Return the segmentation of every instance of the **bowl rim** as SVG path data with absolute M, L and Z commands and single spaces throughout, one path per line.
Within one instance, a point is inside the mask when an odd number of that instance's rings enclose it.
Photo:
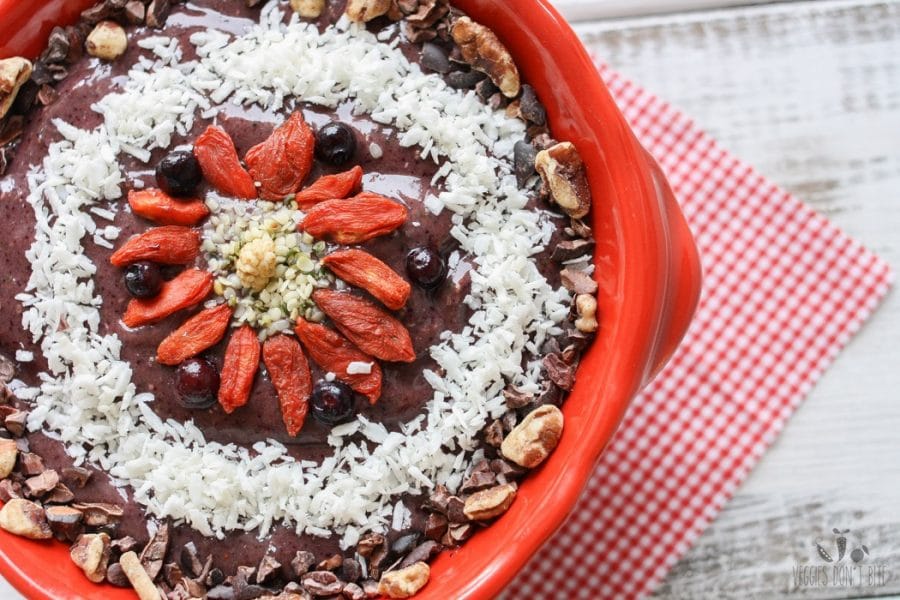
M 492 29 L 510 50 L 525 77 L 545 102 L 554 137 L 576 143 L 586 164 L 595 205 L 592 224 L 599 240 L 594 261 L 601 273 L 599 299 L 604 329 L 582 361 L 576 385 L 563 407 L 567 428 L 555 453 L 523 481 L 516 503 L 495 524 L 474 536 L 461 549 L 442 553 L 434 562 L 432 581 L 416 597 L 421 599 L 468 598 L 494 598 L 569 515 L 636 392 L 656 373 L 682 336 L 699 296 L 699 265 L 690 233 L 655 163 L 641 147 L 597 72 L 596 66 L 570 26 L 548 0 L 452 0 L 454 4 Z M 35 564 L 13 561 L 13 557 L 34 555 L 34 543 L 0 531 L 0 573 L 30 598 L 58 598 L 62 592 L 34 573 Z M 57 571 L 64 582 L 75 576 L 79 585 L 68 587 L 106 598 L 131 598 L 130 592 L 90 584 L 68 558 L 65 545 L 46 548 L 42 557 L 62 560 Z M 90 0 L 57 0 L 70 20 L 74 4 L 93 4 Z M 0 14 L 21 5 L 15 0 L 0 0 Z M 564 92 L 573 102 L 546 102 Z M 39 25 L 46 35 L 48 17 L 42 12 Z
M 518 498 L 497 523 L 472 537 L 456 554 L 445 552 L 435 560 L 433 579 L 420 598 L 438 600 L 443 597 L 482 599 L 496 597 L 562 523 L 576 504 L 604 448 L 612 438 L 633 397 L 661 368 L 683 335 L 699 297 L 700 269 L 693 239 L 658 166 L 639 143 L 598 73 L 597 66 L 568 23 L 548 0 L 508 3 L 503 1 L 457 0 L 455 4 L 492 29 L 510 50 L 525 77 L 545 103 L 554 137 L 575 143 L 586 165 L 594 200 L 592 227 L 599 233 L 595 262 L 599 272 L 601 332 L 582 360 L 575 387 L 562 407 L 566 427 L 557 450 L 522 482 Z M 575 102 L 548 104 L 547 99 L 562 94 Z M 522 30 L 517 32 L 504 25 L 517 21 Z M 611 238 L 616 240 L 616 248 L 603 247 Z M 449 580 L 451 588 L 431 586 Z M 470 573 L 472 578 L 453 577 Z

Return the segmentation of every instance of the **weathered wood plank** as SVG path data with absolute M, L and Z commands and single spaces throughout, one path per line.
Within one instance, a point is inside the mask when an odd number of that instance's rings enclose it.
M 757 5 L 778 2 L 790 2 L 799 0 L 558 0 L 554 2 L 570 22 L 590 21 L 607 18 L 616 18 L 665 14 L 673 14 L 689 11 L 722 8 L 733 6 Z
M 617 68 L 686 111 L 730 149 L 806 201 L 896 265 L 900 262 L 900 2 L 817 2 L 681 15 L 669 18 L 579 24 L 577 28 L 589 47 Z M 900 346 L 900 297 L 895 292 L 830 370 L 729 505 L 667 579 L 656 595 L 667 598 L 844 598 L 900 594 L 900 378 L 897 350 Z M 870 546 L 872 563 L 885 564 L 889 573 L 882 585 L 797 588 L 793 580 L 793 567 L 815 560 L 814 540 L 829 541 L 832 527 L 849 528 Z

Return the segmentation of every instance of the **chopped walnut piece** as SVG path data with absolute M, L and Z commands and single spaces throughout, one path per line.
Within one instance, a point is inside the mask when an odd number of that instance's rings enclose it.
M 15 465 L 18 454 L 18 448 L 16 443 L 14 440 L 4 439 L 0 439 L 0 479 L 4 479 L 10 475 Z
M 391 0 L 348 0 L 345 13 L 351 21 L 360 22 L 367 22 L 379 17 L 387 14 L 391 7 Z
M 290 5 L 293 11 L 297 13 L 300 17 L 312 19 L 318 18 L 325 9 L 325 0 L 290 0 Z
M 467 518 L 474 521 L 483 521 L 492 519 L 506 512 L 511 505 L 516 495 L 516 486 L 512 484 L 503 484 L 474 493 L 466 499 L 464 512 Z
M 521 87 L 521 82 L 518 70 L 510 54 L 506 48 L 491 30 L 467 17 L 461 17 L 454 22 L 451 31 L 453 39 L 459 46 L 463 59 L 474 68 L 487 74 L 500 90 L 508 98 L 515 98 L 519 94 Z
M 108 534 L 104 533 L 81 535 L 70 548 L 70 555 L 74 563 L 83 570 L 87 578 L 94 583 L 99 583 L 105 579 L 110 552 L 110 539 Z
M 591 294 L 581 294 L 576 297 L 576 309 L 579 317 L 575 322 L 575 327 L 580 331 L 584 333 L 592 333 L 597 331 L 599 324 L 596 318 L 597 304 L 597 300 Z
M 6 502 L 0 511 L 0 528 L 13 534 L 31 539 L 47 539 L 52 537 L 52 532 L 46 518 L 43 508 L 34 502 L 19 498 L 14 498 Z
M 587 215 L 591 207 L 592 197 L 583 162 L 575 146 L 569 142 L 561 142 L 538 153 L 535 159 L 535 166 L 548 189 L 551 197 L 562 209 L 565 213 L 574 218 L 579 219 Z
M 390 598 L 407 598 L 414 595 L 425 586 L 430 576 L 430 569 L 427 563 L 419 562 L 405 568 L 385 573 L 381 577 L 378 588 L 378 592 Z
M 24 58 L 20 57 L 12 57 L 6 59 L 0 60 L 0 120 L 6 115 L 13 103 L 21 87 L 30 78 L 32 71 L 32 63 Z
M 86 50 L 90 55 L 106 61 L 113 61 L 120 57 L 127 50 L 127 36 L 124 29 L 117 23 L 113 21 L 106 20 L 98 23 L 87 37 L 86 42 Z
M 501 447 L 501 452 L 505 458 L 523 467 L 534 468 L 544 461 L 556 447 L 561 437 L 563 426 L 563 414 L 555 405 L 543 405 L 528 414 L 523 420 L 506 438 Z

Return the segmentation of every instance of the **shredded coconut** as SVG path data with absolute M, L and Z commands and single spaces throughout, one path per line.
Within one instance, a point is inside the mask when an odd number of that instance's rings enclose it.
M 532 256 L 550 240 L 539 213 L 529 209 L 512 173 L 512 145 L 524 136 L 524 124 L 482 104 L 474 93 L 454 90 L 408 61 L 393 42 L 384 45 L 364 29 L 344 22 L 322 33 L 293 16 L 287 25 L 278 2 L 264 7 L 260 24 L 237 38 L 211 28 L 192 35 L 200 62 L 183 62 L 176 41 L 159 36 L 141 43 L 155 58 L 142 57 L 119 92 L 106 96 L 93 107 L 105 118 L 102 126 L 88 132 L 55 120 L 63 139 L 51 145 L 41 167 L 29 174 L 30 202 L 37 218 L 34 243 L 26 255 L 34 267 L 25 291 L 16 298 L 24 305 L 23 325 L 39 343 L 49 365 L 38 388 L 26 392 L 35 399 L 28 426 L 62 440 L 75 463 L 92 462 L 108 472 L 117 486 L 131 485 L 134 499 L 154 515 L 187 524 L 206 535 L 222 536 L 229 530 L 257 530 L 262 537 L 279 521 L 312 535 L 340 534 L 343 547 L 352 546 L 362 533 L 408 522 L 408 511 L 397 497 L 426 491 L 439 481 L 453 489 L 459 487 L 479 430 L 506 410 L 501 393 L 508 381 L 533 390 L 541 379 L 537 350 L 548 337 L 559 333 L 570 299 L 566 290 L 554 290 L 540 274 Z M 463 331 L 447 334 L 429 351 L 443 373 L 424 373 L 434 392 L 424 413 L 392 432 L 362 416 L 333 430 L 328 440 L 334 451 L 319 464 L 291 459 L 283 445 L 268 439 L 247 448 L 208 442 L 194 423 L 160 419 L 152 409 L 153 395 L 136 391 L 131 366 L 120 358 L 121 340 L 100 333 L 100 303 L 92 278 L 96 271 L 82 244 L 86 236 L 104 240 L 91 215 L 121 195 L 122 176 L 117 157 L 125 153 L 146 162 L 154 148 L 166 148 L 190 130 L 196 118 L 214 118 L 223 102 L 280 107 L 289 96 L 330 108 L 351 99 L 356 110 L 397 129 L 401 145 L 419 147 L 424 158 L 444 161 L 437 178 L 444 190 L 426 203 L 432 212 L 451 211 L 453 236 L 472 261 L 470 294 L 465 300 L 474 315 Z
M 346 371 L 347 375 L 368 374 L 372 373 L 373 363 L 369 362 L 365 362 L 353 361 L 348 364 Z

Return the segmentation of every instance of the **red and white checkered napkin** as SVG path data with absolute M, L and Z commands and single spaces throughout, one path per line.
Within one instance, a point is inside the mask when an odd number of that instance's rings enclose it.
M 704 269 L 704 290 L 696 317 L 675 358 L 635 401 L 603 457 L 571 517 L 508 588 L 509 598 L 636 598 L 648 595 L 724 506 L 826 368 L 884 297 L 893 278 L 889 266 L 831 223 L 722 149 L 686 116 L 603 65 L 600 72 L 637 135 L 664 169 L 695 235 Z

